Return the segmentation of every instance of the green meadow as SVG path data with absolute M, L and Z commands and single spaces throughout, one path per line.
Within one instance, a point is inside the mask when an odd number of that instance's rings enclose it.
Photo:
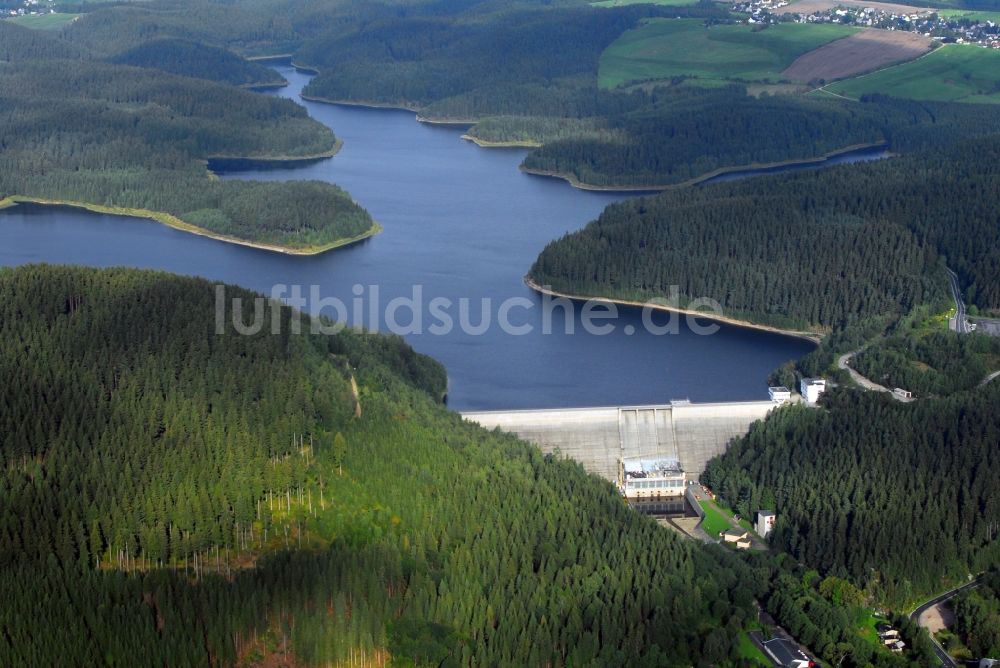
M 828 91 L 851 98 L 858 98 L 866 94 L 879 93 L 896 97 L 925 100 L 1000 103 L 1000 50 L 990 49 L 968 45 L 946 45 L 919 59 L 870 74 L 836 83 L 827 87 Z
M 65 13 L 52 13 L 50 14 L 43 14 L 12 17 L 7 20 L 27 28 L 42 30 L 57 30 L 67 25 L 76 19 L 80 15 Z
M 857 29 L 838 25 L 780 24 L 763 29 L 746 25 L 725 25 L 708 28 L 699 19 L 655 19 L 625 33 L 606 49 L 600 59 L 599 81 L 602 87 L 612 88 L 628 83 L 685 76 L 712 82 L 735 80 L 753 82 L 780 81 L 782 71 L 801 55 L 832 41 L 852 34 Z
M 701 501 L 700 504 L 705 513 L 705 516 L 701 523 L 701 527 L 707 534 L 713 538 L 718 538 L 719 534 L 732 528 L 732 525 L 724 513 L 711 501 Z
M 956 19 L 967 18 L 971 20 L 986 21 L 992 21 L 995 23 L 1000 23 L 1000 11 L 983 11 L 960 9 L 947 9 L 938 11 L 938 15 L 952 19 Z

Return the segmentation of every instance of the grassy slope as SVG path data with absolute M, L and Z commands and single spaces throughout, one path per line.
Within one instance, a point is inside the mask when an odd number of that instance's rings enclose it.
M 951 45 L 939 49 L 919 59 L 865 76 L 840 82 L 828 87 L 829 91 L 851 98 L 858 98 L 865 94 L 878 93 L 899 97 L 928 100 L 1000 103 L 1000 51 L 980 48 L 975 46 Z
M 1000 23 L 1000 11 L 981 11 L 961 9 L 949 9 L 939 11 L 938 14 L 945 17 L 953 19 L 967 18 L 971 20 L 988 21 L 992 21 Z
M 701 501 L 700 504 L 705 512 L 705 517 L 701 524 L 701 528 L 713 538 L 717 538 L 719 534 L 733 527 L 724 514 L 712 501 Z
M 750 81 L 776 81 L 781 79 L 781 72 L 799 56 L 833 40 L 852 34 L 856 29 L 834 25 L 814 25 L 784 24 L 757 31 L 746 25 L 730 25 L 705 28 L 700 20 L 666 20 L 653 20 L 621 36 L 601 55 L 599 81 L 601 86 L 609 88 L 631 81 L 687 76 L 710 80 L 731 79 Z

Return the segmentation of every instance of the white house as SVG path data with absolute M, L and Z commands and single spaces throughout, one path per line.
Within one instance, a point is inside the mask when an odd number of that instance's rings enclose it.
M 771 511 L 759 510 L 757 514 L 756 530 L 757 534 L 763 538 L 766 538 L 773 528 L 776 518 L 776 514 Z
M 810 404 L 814 404 L 818 401 L 819 397 L 826 390 L 826 381 L 821 378 L 803 378 L 800 382 L 800 393 L 805 401 Z

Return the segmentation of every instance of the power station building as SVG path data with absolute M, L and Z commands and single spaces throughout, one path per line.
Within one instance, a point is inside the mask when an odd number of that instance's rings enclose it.
M 632 458 L 621 460 L 618 486 L 623 496 L 630 500 L 666 497 L 679 497 L 684 494 L 686 481 L 685 473 L 676 459 L 650 459 Z

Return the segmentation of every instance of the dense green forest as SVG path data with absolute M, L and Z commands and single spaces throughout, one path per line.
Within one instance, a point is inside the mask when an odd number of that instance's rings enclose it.
M 752 562 L 761 561 L 771 572 L 769 591 L 764 602 L 765 608 L 795 637 L 818 653 L 819 657 L 832 665 L 849 666 L 928 666 L 937 664 L 928 636 L 905 616 L 896 616 L 882 620 L 891 622 L 900 632 L 909 649 L 907 658 L 894 656 L 874 640 L 874 624 L 879 622 L 873 617 L 869 597 L 852 583 L 834 576 L 821 577 L 817 571 L 800 566 L 789 567 L 790 558 L 768 556 L 763 558 L 753 557 Z M 776 561 L 781 563 L 781 569 L 774 566 Z
M 89 203 L 125 209 L 162 212 L 213 233 L 295 248 L 319 248 L 369 232 L 374 227 L 369 215 L 338 187 L 318 182 L 271 183 L 218 181 L 205 172 L 205 159 L 215 156 L 297 159 L 334 152 L 337 140 L 328 128 L 308 118 L 303 108 L 289 101 L 239 90 L 233 87 L 156 70 L 100 62 L 57 39 L 41 39 L 36 32 L 0 22 L 0 43 L 6 46 L 8 63 L 0 72 L 0 199 L 13 195 L 39 199 Z
M 782 408 L 734 443 L 725 455 L 711 462 L 702 478 L 747 517 L 758 508 L 775 508 L 778 518 L 771 544 L 824 573 L 849 579 L 878 602 L 902 605 L 997 563 L 1000 553 L 996 524 L 1000 517 L 1000 500 L 994 492 L 1000 471 L 1000 410 L 1000 386 L 994 383 L 981 390 L 903 404 L 878 394 L 836 389 L 824 399 L 822 411 L 799 406 Z
M 889 388 L 901 387 L 911 391 L 916 396 L 941 396 L 977 387 L 989 373 L 1000 368 L 1000 339 L 988 336 L 970 336 L 949 332 L 926 333 L 914 332 L 893 335 L 870 346 L 852 360 L 852 367 L 868 378 Z
M 649 96 L 650 106 L 618 114 L 608 114 L 604 133 L 556 138 L 528 155 L 523 166 L 530 170 L 567 176 L 587 185 L 624 187 L 670 185 L 701 177 L 721 168 L 815 158 L 851 145 L 885 143 L 898 152 L 948 145 L 961 138 L 1000 132 L 1000 115 L 992 106 L 916 102 L 877 97 L 859 102 L 790 96 L 748 97 L 744 88 L 738 86 L 710 89 L 679 86 Z M 497 124 L 486 125 L 491 131 Z
M 983 583 L 977 588 L 961 594 L 951 602 L 955 617 L 955 623 L 952 630 L 960 640 L 969 650 L 974 658 L 1000 656 L 1000 574 L 995 571 L 988 575 Z
M 532 171 L 561 174 L 593 186 L 655 186 L 682 182 L 725 167 L 813 158 L 852 145 L 887 141 L 897 151 L 948 143 L 957 137 L 1000 131 L 1000 114 L 989 105 L 949 105 L 882 99 L 853 102 L 797 96 L 748 96 L 743 86 L 705 89 L 682 79 L 612 91 L 598 89 L 598 62 L 605 48 L 627 30 L 652 17 L 690 17 L 710 23 L 728 20 L 724 7 L 710 3 L 679 7 L 643 4 L 601 9 L 576 0 L 559 2 L 468 0 L 437 2 L 377 3 L 258 0 L 237 5 L 198 1 L 188 7 L 169 0 L 91 12 L 64 32 L 68 42 L 141 65 L 155 59 L 170 71 L 241 83 L 247 78 L 246 63 L 228 63 L 231 58 L 216 59 L 200 74 L 188 51 L 196 43 L 236 50 L 243 54 L 291 53 L 295 62 L 320 72 L 304 90 L 308 98 L 408 106 L 427 118 L 478 121 L 469 134 L 485 142 L 545 144 L 526 158 L 524 166 Z
M 110 62 L 132 66 L 153 68 L 180 75 L 212 80 L 239 86 L 256 87 L 280 86 L 286 83 L 273 69 L 248 61 L 225 49 L 180 39 L 163 38 L 149 41 L 117 54 L 110 58 Z
M 480 7 L 454 15 L 386 16 L 343 34 L 338 32 L 306 42 L 295 54 L 295 61 L 321 71 L 306 89 L 306 95 L 327 99 L 381 102 L 421 107 L 425 116 L 465 118 L 512 113 L 519 115 L 566 115 L 566 111 L 551 114 L 543 112 L 551 88 L 558 97 L 562 88 L 595 88 L 599 54 L 617 37 L 645 17 L 660 15 L 721 16 L 720 10 L 709 7 L 658 8 L 652 5 L 635 5 L 610 10 L 585 7 L 563 9 L 512 8 L 496 12 Z
M 624 505 L 611 485 L 515 439 L 471 426 L 436 402 L 445 384 L 443 370 L 396 339 L 345 330 L 334 336 L 293 334 L 291 309 L 262 302 L 266 322 L 279 318 L 282 333 L 240 336 L 230 327 L 216 334 L 214 289 L 208 282 L 148 272 L 29 266 L 0 272 L 0 439 L 0 598 L 0 662 L 4 665 L 169 665 L 274 661 L 300 664 L 414 662 L 418 665 L 681 665 L 730 663 L 740 629 L 754 618 L 753 595 L 765 585 L 725 552 L 685 541 Z M 255 295 L 232 287 L 227 294 L 250 301 Z
M 571 293 L 637 299 L 669 296 L 671 285 L 678 285 L 682 303 L 703 296 L 718 300 L 728 315 L 782 327 L 844 328 L 872 318 L 886 325 L 922 302 L 947 306 L 947 282 L 941 267 L 944 260 L 958 273 L 967 301 L 986 311 L 1000 310 L 1000 230 L 994 213 L 1000 206 L 996 185 L 1000 140 L 991 138 L 941 150 L 876 162 L 676 191 L 610 206 L 596 222 L 549 245 L 540 255 L 529 275 L 537 282 Z
M 596 9 L 581 1 L 155 0 L 92 10 L 54 37 L 0 22 L 0 196 L 19 195 L 165 212 L 217 234 L 312 250 L 372 230 L 371 218 L 344 192 L 326 183 L 219 182 L 204 169 L 210 158 L 299 159 L 335 151 L 337 139 L 295 104 L 236 88 L 278 82 L 270 72 L 240 56 L 283 53 L 320 70 L 307 95 L 415 106 L 425 117 L 480 120 L 469 134 L 487 141 L 544 143 L 524 164 L 601 185 L 677 183 L 724 166 L 810 157 L 851 144 L 884 141 L 904 156 L 877 163 L 670 192 L 613 206 L 589 227 L 548 246 L 530 271 L 533 279 L 565 291 L 637 299 L 714 297 L 731 317 L 827 333 L 826 344 L 799 364 L 799 372 L 827 372 L 834 352 L 892 332 L 855 359 L 860 370 L 928 397 L 907 405 L 847 390 L 832 392 L 819 410 L 782 408 L 711 465 L 704 478 L 745 517 L 764 506 L 779 511 L 773 554 L 743 557 L 681 540 L 626 507 L 608 484 L 510 437 L 473 428 L 439 405 L 445 371 L 398 340 L 346 331 L 331 337 L 288 335 L 293 312 L 266 303 L 282 334 L 215 335 L 213 293 L 208 283 L 148 273 L 31 267 L 0 271 L 0 497 L 0 664 L 232 665 L 236 664 L 563 665 L 738 665 L 742 632 L 755 621 L 757 601 L 831 665 L 892 667 L 927 663 L 926 638 L 898 619 L 913 653 L 896 658 L 857 635 L 874 603 L 899 605 L 997 562 L 999 384 L 971 389 L 998 358 L 994 342 L 892 329 L 895 322 L 920 307 L 939 314 L 950 303 L 944 267 L 956 270 L 967 301 L 987 313 L 1000 313 L 1000 141 L 994 108 L 870 98 L 857 102 L 747 95 L 742 86 L 700 90 L 681 80 L 611 92 L 597 88 L 597 58 L 624 31 L 652 15 L 727 20 L 720 5 Z M 960 622 L 966 635 L 986 601 Z

